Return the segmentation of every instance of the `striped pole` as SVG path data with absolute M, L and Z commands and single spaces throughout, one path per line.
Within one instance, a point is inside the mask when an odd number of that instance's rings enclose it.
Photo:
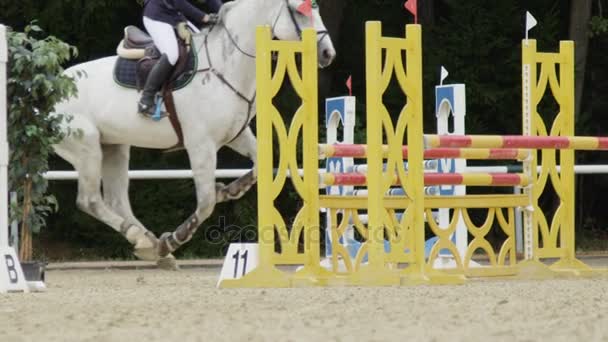
M 345 172 L 366 173 L 368 169 L 368 164 L 357 164 L 355 165 L 349 166 L 345 168 Z M 424 160 L 423 165 L 424 170 L 429 171 L 437 171 L 438 167 L 438 160 Z M 409 166 L 408 162 L 404 162 L 403 165 L 405 171 L 409 170 Z M 387 171 L 387 165 L 383 163 L 383 171 Z
M 438 213 L 435 211 L 433 211 L 431 217 L 427 217 L 426 213 L 425 212 L 424 218 L 427 223 L 431 218 L 435 223 L 438 219 Z M 368 224 L 368 222 L 369 218 L 367 214 L 359 214 L 358 217 L 359 221 L 363 224 Z M 394 215 L 395 220 L 401 222 L 404 216 L 404 212 L 396 212 Z M 354 224 L 355 220 L 351 217 L 349 217 L 349 224 Z
M 429 159 L 440 159 L 438 158 L 485 160 L 523 160 L 528 158 L 532 151 L 528 149 L 508 148 L 433 148 L 424 150 L 424 158 Z M 332 157 L 350 157 L 362 159 L 368 158 L 367 145 L 357 144 L 345 144 L 325 145 L 321 144 L 319 147 L 319 155 L 320 159 Z M 402 147 L 403 158 L 407 159 L 409 155 L 408 145 Z M 388 149 L 386 145 L 383 148 L 383 158 L 386 158 Z
M 424 135 L 426 148 L 516 148 L 539 149 L 562 149 L 585 150 L 608 150 L 608 137 L 567 136 L 532 136 L 510 135 L 501 136 L 499 135 Z
M 481 186 L 525 186 L 529 185 L 529 177 L 523 174 L 511 173 L 451 173 L 447 174 L 431 173 L 424 173 L 424 185 L 458 185 Z M 340 185 L 367 186 L 367 175 L 362 173 L 327 173 L 320 176 L 320 182 L 324 185 L 331 186 Z M 394 176 L 393 185 L 401 184 L 396 176 Z
M 407 196 L 407 195 L 404 189 L 400 187 L 396 188 L 392 188 L 385 192 L 385 195 L 392 196 Z M 357 190 L 352 190 L 345 193 L 346 196 L 360 196 L 365 197 L 369 196 L 369 191 L 366 189 L 355 189 Z M 439 190 L 438 186 L 424 186 L 424 194 L 431 196 L 439 195 Z

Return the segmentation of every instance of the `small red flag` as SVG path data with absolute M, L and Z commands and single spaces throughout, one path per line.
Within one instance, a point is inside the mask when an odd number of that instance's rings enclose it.
M 352 76 L 349 76 L 346 82 L 346 85 L 349 91 L 349 96 L 352 96 Z
M 299 12 L 305 16 L 310 17 L 312 16 L 312 0 L 306 0 L 300 5 L 299 5 L 297 9 L 298 11 Z
M 415 23 L 417 23 L 417 0 L 407 0 L 404 5 L 404 6 L 408 11 L 414 15 Z

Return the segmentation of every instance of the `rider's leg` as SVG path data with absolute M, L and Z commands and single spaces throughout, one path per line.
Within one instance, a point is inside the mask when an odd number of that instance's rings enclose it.
M 145 85 L 143 89 L 142 96 L 138 104 L 138 110 L 140 114 L 150 116 L 154 114 L 155 108 L 155 96 L 171 72 L 173 66 L 169 63 L 165 54 L 164 53 L 151 70 L 147 78 Z
M 156 46 L 162 54 L 160 58 L 151 70 L 146 81 L 141 98 L 138 105 L 138 111 L 144 115 L 152 115 L 154 112 L 154 97 L 170 74 L 179 57 L 178 44 L 173 28 L 171 25 L 144 17 L 144 25 L 153 39 Z
M 179 56 L 178 41 L 173 27 L 169 24 L 144 17 L 143 20 L 144 25 L 147 31 L 153 39 L 155 45 L 162 54 L 166 54 L 169 62 L 171 65 L 175 65 Z

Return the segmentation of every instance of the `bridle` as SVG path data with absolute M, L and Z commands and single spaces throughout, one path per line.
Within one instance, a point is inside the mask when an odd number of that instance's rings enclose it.
M 238 133 L 230 140 L 226 143 L 228 144 L 232 143 L 248 126 L 250 120 L 253 107 L 256 97 L 256 92 L 249 98 L 242 93 L 225 78 L 222 73 L 213 67 L 208 45 L 208 38 L 210 34 L 216 26 L 221 26 L 232 44 L 239 52 L 247 57 L 254 59 L 256 56 L 243 50 L 233 36 L 221 19 L 217 23 L 213 24 L 206 35 L 203 43 L 197 50 L 197 55 L 204 46 L 209 67 L 207 68 L 196 70 L 196 73 L 210 71 L 236 95 L 248 104 L 247 114 L 247 118 Z M 296 19 L 294 11 L 289 5 L 289 0 L 285 0 L 279 10 L 271 28 L 273 38 L 276 38 L 275 32 L 275 28 L 281 16 L 283 9 L 287 8 L 292 23 L 300 40 L 302 39 L 302 29 Z M 317 42 L 319 43 L 329 35 L 327 30 L 317 31 Z
M 301 40 L 303 31 L 301 27 L 298 23 L 295 17 L 296 15 L 293 10 L 289 5 L 288 0 L 285 0 L 281 6 L 275 18 L 271 27 L 271 30 L 273 38 L 276 38 L 275 29 L 277 23 L 281 16 L 283 9 L 287 8 L 290 18 L 295 29 L 299 39 Z M 244 55 L 251 58 L 255 58 L 255 55 L 253 53 L 249 53 L 240 48 L 240 47 L 226 26 L 220 21 L 218 23 L 213 25 L 209 31 L 209 34 L 216 25 L 221 25 L 223 28 L 232 44 L 236 47 L 236 49 Z M 328 36 L 329 32 L 326 30 L 317 31 L 317 41 L 320 42 Z
M 289 5 L 287 0 L 285 0 L 284 5 L 287 5 L 288 12 L 290 16 L 292 23 L 293 23 L 297 33 L 300 40 L 302 39 L 302 30 L 295 17 L 295 14 L 293 10 Z M 322 31 L 317 31 L 317 42 L 319 42 L 326 38 L 328 34 L 328 30 L 320 30 Z M 280 10 L 276 20 L 279 18 L 283 8 L 283 5 Z M 274 33 L 274 24 L 273 26 L 273 35 Z

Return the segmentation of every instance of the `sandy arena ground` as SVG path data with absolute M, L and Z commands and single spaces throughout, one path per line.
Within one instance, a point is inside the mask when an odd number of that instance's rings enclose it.
M 375 288 L 317 288 L 220 290 L 215 288 L 219 268 L 198 268 L 172 272 L 153 270 L 55 270 L 47 272 L 48 292 L 42 293 L 0 295 L 0 342 L 40 341 L 245 341 L 468 341 L 608 341 L 608 277 L 580 280 L 514 281 L 479 281 L 460 286 L 431 286 Z

